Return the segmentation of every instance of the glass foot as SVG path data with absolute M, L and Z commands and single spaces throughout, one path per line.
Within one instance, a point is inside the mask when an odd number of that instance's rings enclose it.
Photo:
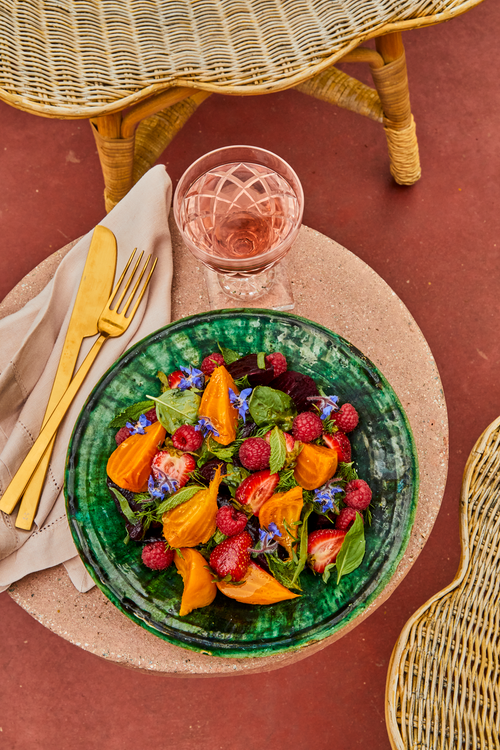
M 238 308 L 243 307 L 256 307 L 285 311 L 294 309 L 294 300 L 290 280 L 286 268 L 286 263 L 282 262 L 264 273 L 248 277 L 240 277 L 218 274 L 207 267 L 203 267 L 209 296 L 210 309 Z

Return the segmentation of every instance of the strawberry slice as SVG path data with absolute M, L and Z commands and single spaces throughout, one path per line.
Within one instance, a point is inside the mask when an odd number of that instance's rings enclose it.
M 252 546 L 252 539 L 250 535 L 246 530 L 234 536 L 230 537 L 215 547 L 210 556 L 209 562 L 210 566 L 218 576 L 222 579 L 229 575 L 232 581 L 238 582 L 244 577 L 250 563 L 250 555 L 249 550 Z
M 178 490 L 185 485 L 189 478 L 189 473 L 193 471 L 196 467 L 196 462 L 192 455 L 185 453 L 178 455 L 172 455 L 166 450 L 157 452 L 153 459 L 151 467 L 153 476 L 156 482 L 164 479 L 163 475 L 169 479 L 178 482 Z
M 323 433 L 322 437 L 324 442 L 328 447 L 337 450 L 337 457 L 339 462 L 348 463 L 351 461 L 351 445 L 349 439 L 345 433 L 339 431 L 333 434 Z
M 347 532 L 334 529 L 321 529 L 311 533 L 308 538 L 308 551 L 309 563 L 314 571 L 321 574 L 329 564 L 334 562 L 339 552 Z
M 184 376 L 184 372 L 180 371 L 175 371 L 168 375 L 168 381 L 170 389 L 174 389 L 178 388 L 181 381 Z
M 254 514 L 258 517 L 261 506 L 272 496 L 279 481 L 279 476 L 277 473 L 271 474 L 269 469 L 253 473 L 244 480 L 237 489 L 235 494 L 235 498 L 240 504 L 244 505 L 249 504 Z

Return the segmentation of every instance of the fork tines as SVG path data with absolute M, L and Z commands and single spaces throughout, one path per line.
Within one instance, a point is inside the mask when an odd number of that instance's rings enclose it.
M 139 295 L 129 315 L 127 315 L 152 257 L 150 254 L 146 259 L 144 263 L 130 295 L 126 301 L 125 307 L 120 313 L 129 318 L 134 315 L 142 299 L 157 263 L 157 258 L 155 258 L 150 269 Z M 125 278 L 134 258 L 137 248 L 135 248 L 130 257 L 113 291 L 111 305 L 118 314 L 120 305 L 122 304 L 136 274 L 144 254 L 142 251 L 140 253 L 116 304 L 114 304 L 114 300 Z

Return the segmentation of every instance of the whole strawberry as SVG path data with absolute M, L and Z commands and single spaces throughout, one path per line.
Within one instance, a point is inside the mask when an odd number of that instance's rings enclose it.
M 351 432 L 358 425 L 359 417 L 355 408 L 349 403 L 344 403 L 338 412 L 332 413 L 331 417 L 339 429 L 345 433 Z
M 351 460 L 351 445 L 348 437 L 343 432 L 339 431 L 333 434 L 323 434 L 323 440 L 328 447 L 337 450 L 338 462 L 349 463 Z
M 271 451 L 270 445 L 262 438 L 247 438 L 242 444 L 239 449 L 239 458 L 244 467 L 250 471 L 257 471 L 265 469 L 269 467 L 269 463 Z
M 228 537 L 236 535 L 244 531 L 247 524 L 247 516 L 242 512 L 237 510 L 230 504 L 228 505 L 223 505 L 218 511 L 216 517 L 216 524 L 219 530 Z
M 141 556 L 142 562 L 151 569 L 156 570 L 163 570 L 170 566 L 174 557 L 174 550 L 167 547 L 165 541 L 158 541 L 152 543 L 146 544 L 143 548 Z
M 372 496 L 372 491 L 366 482 L 361 479 L 349 481 L 345 488 L 345 496 L 344 501 L 346 505 L 357 510 L 364 510 L 369 506 Z
M 229 538 L 215 547 L 210 556 L 209 563 L 213 571 L 222 579 L 229 575 L 232 581 L 237 582 L 244 577 L 250 562 L 250 554 L 249 550 L 252 546 L 252 539 L 250 535 L 247 531 L 243 532 Z

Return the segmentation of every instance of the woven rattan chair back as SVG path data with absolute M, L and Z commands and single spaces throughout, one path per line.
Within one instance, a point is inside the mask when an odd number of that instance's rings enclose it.
M 388 674 L 386 698 L 386 715 L 388 732 L 393 749 L 401 750 L 499 750 L 500 744 L 500 417 L 485 430 L 474 447 L 465 468 L 461 498 L 461 534 L 462 554 L 460 568 L 453 582 L 433 597 L 411 617 L 402 632 L 394 650 Z

